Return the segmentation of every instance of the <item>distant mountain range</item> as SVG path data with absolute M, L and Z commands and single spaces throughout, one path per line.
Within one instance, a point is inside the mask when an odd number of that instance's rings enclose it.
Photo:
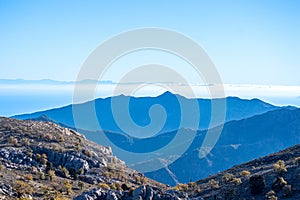
M 225 99 L 227 103 L 226 118 L 226 122 L 220 138 L 216 146 L 207 157 L 200 159 L 199 156 L 200 148 L 207 132 L 206 128 L 209 126 L 211 100 L 207 99 L 197 99 L 198 104 L 201 109 L 201 120 L 199 126 L 199 130 L 192 144 L 186 152 L 176 161 L 164 169 L 145 174 L 149 177 L 167 184 L 174 185 L 178 182 L 188 182 L 191 180 L 196 180 L 226 169 L 236 164 L 248 161 L 254 158 L 268 154 L 299 143 L 300 123 L 300 110 L 293 107 L 277 107 L 257 99 L 248 100 L 240 99 L 236 97 L 229 97 Z M 116 145 L 127 151 L 139 153 L 151 152 L 162 147 L 170 142 L 176 135 L 180 117 L 178 102 L 178 97 L 182 101 L 190 102 L 189 99 L 168 92 L 156 97 L 140 97 L 140 98 L 124 96 L 123 95 L 109 98 L 95 100 L 95 106 L 100 125 L 104 130 L 95 130 L 87 124 L 83 127 L 76 127 L 78 131 L 86 135 L 87 138 L 103 145 L 108 145 L 101 140 L 98 134 L 104 134 Z M 159 104 L 164 107 L 168 115 L 167 121 L 160 133 L 153 137 L 143 139 L 135 138 L 123 133 L 113 119 L 112 112 L 110 107 L 112 98 L 117 101 L 126 101 L 130 100 L 130 113 L 134 121 L 140 125 L 147 125 L 150 121 L 148 114 L 148 110 L 152 105 Z M 25 115 L 14 116 L 14 118 L 21 119 L 31 119 L 36 118 L 43 121 L 53 121 L 65 127 L 74 127 L 72 111 L 72 104 L 61 108 L 53 109 Z M 121 156 L 122 155 L 115 154 L 125 161 L 131 167 L 138 168 L 135 163 L 131 163 Z M 83 108 L 93 102 L 87 102 L 82 104 L 76 105 Z M 189 127 L 181 127 L 186 134 L 189 134 Z M 197 113 L 191 112 L 191 117 Z
M 195 126 L 187 122 L 184 127 L 180 126 L 181 114 L 179 101 L 184 103 L 186 105 L 191 105 L 196 101 L 181 96 L 168 92 L 156 97 L 133 97 L 121 95 L 102 99 L 103 98 L 95 99 L 97 100 L 76 105 L 77 109 L 84 109 L 91 106 L 94 102 L 97 117 L 102 130 L 120 133 L 124 133 L 119 127 L 114 118 L 111 105 L 112 100 L 121 105 L 129 101 L 129 112 L 133 120 L 137 125 L 146 126 L 151 122 L 149 115 L 149 109 L 154 105 L 159 104 L 165 109 L 167 116 L 166 122 L 159 133 L 164 133 L 176 130 L 180 128 L 190 128 L 195 129 Z M 237 120 L 261 114 L 273 110 L 282 108 L 269 104 L 258 99 L 247 100 L 234 97 L 227 97 L 226 100 L 227 107 L 226 108 L 226 117 L 225 122 L 233 120 Z M 70 127 L 75 127 L 72 110 L 72 105 L 63 107 L 29 114 L 13 116 L 13 118 L 20 119 L 24 119 L 37 118 L 44 115 L 52 120 Z M 196 99 L 197 102 L 200 109 L 200 115 L 201 119 L 197 128 L 201 130 L 207 129 L 209 127 L 211 115 L 211 99 Z M 91 121 L 87 120 L 82 126 L 75 126 L 79 129 L 90 130 L 94 131 L 99 129 Z M 193 119 L 198 117 L 199 114 L 196 110 L 190 109 L 189 114 L 189 118 Z M 126 112 L 128 108 L 120 108 L 120 112 Z M 157 115 L 152 118 L 160 118 L 160 112 Z M 136 131 L 134 130 L 129 130 L 130 131 Z M 125 118 L 124 120 L 129 120 Z

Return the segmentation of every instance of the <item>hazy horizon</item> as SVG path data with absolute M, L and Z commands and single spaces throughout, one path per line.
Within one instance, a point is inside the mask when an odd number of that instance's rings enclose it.
M 9 80 L 7 85 L 2 83 L 0 78 L 0 88 L 1 92 L 0 97 L 0 116 L 11 116 L 19 114 L 30 113 L 43 110 L 60 107 L 72 104 L 73 100 L 74 83 L 70 82 L 66 84 L 63 82 L 59 82 L 51 80 L 43 81 L 34 81 L 30 80 L 26 85 L 26 81 L 22 80 L 20 85 L 19 81 Z M 288 106 L 288 105 L 300 107 L 300 86 L 268 85 L 233 84 L 223 84 L 226 97 L 238 97 L 244 99 L 250 99 L 257 98 L 268 103 L 278 106 Z M 155 97 L 169 90 L 168 89 L 157 86 L 157 84 L 145 83 L 143 88 L 132 93 L 131 87 L 136 87 L 136 84 L 119 84 L 107 81 L 102 84 L 98 84 L 95 94 L 95 98 L 104 98 L 123 94 L 124 95 L 140 97 L 150 96 Z M 189 87 L 193 88 L 194 94 L 197 98 L 211 98 L 207 88 L 210 86 L 199 84 L 190 84 Z M 189 94 L 184 94 L 186 85 L 180 84 L 175 85 L 173 83 L 171 88 L 175 88 L 178 92 L 169 91 L 190 98 Z M 119 87 L 119 91 L 113 91 L 118 84 Z

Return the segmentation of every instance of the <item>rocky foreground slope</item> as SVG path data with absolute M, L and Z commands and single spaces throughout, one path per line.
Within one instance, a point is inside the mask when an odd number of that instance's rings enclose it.
M 280 199 L 300 199 L 300 144 L 280 152 L 240 165 L 235 166 L 228 170 L 198 181 L 187 184 L 180 184 L 172 188 L 147 178 L 142 174 L 127 167 L 124 162 L 115 157 L 109 147 L 100 146 L 87 140 L 79 133 L 51 122 L 29 121 L 23 121 L 6 118 L 0 118 L 0 199 L 51 199 L 55 200 L 64 199 L 89 200 L 105 199 L 109 200 L 126 199 L 158 199 L 206 199 L 210 200 L 223 199 L 243 199 L 248 200 L 269 199 L 273 200 Z
M 234 166 L 233 168 L 193 183 L 193 187 L 186 187 L 185 191 L 189 194 L 190 197 L 196 197 L 200 196 L 204 199 L 214 200 L 218 199 L 247 200 L 275 200 L 279 199 L 300 200 L 300 144 L 271 155 L 256 159 L 250 162 L 243 164 Z
M 155 199 L 166 199 L 176 197 L 185 197 L 181 193 L 169 189 L 164 185 L 147 178 L 142 174 L 127 167 L 124 162 L 113 156 L 111 149 L 107 147 L 100 146 L 87 140 L 80 134 L 70 129 L 61 127 L 55 123 L 34 121 L 23 121 L 7 118 L 0 118 L 0 199 L 93 199 L 111 199 L 124 198 L 128 199 L 144 197 L 150 199 L 155 197 Z M 139 187 L 146 184 L 147 186 Z
M 225 171 L 201 180 L 187 184 L 179 184 L 170 190 L 166 190 L 169 194 L 162 199 L 184 199 L 227 200 L 278 200 L 282 199 L 293 200 L 300 200 L 300 144 L 282 151 L 260 158 L 254 160 L 245 164 L 237 165 L 232 168 Z M 115 195 L 116 199 L 127 199 L 128 192 L 123 193 L 110 191 L 108 193 L 102 189 L 94 189 L 77 197 L 78 200 L 83 199 L 105 199 L 112 194 Z M 150 186 L 140 186 L 139 188 L 134 190 L 132 194 L 135 199 L 156 199 L 156 192 Z

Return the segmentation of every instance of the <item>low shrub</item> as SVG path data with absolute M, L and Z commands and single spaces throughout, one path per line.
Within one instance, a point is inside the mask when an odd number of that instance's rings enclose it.
M 218 189 L 219 187 L 219 181 L 212 179 L 208 181 L 208 184 L 211 189 Z
M 98 188 L 99 187 L 103 189 L 110 189 L 110 186 L 108 184 L 101 182 L 98 184 Z
M 232 181 L 234 177 L 234 175 L 230 173 L 227 173 L 223 175 L 222 180 L 223 182 L 227 183 Z
M 285 167 L 285 162 L 283 160 L 279 160 L 278 162 L 273 165 L 274 170 L 277 174 L 281 176 L 282 175 L 287 172 L 286 165 Z
M 241 184 L 242 184 L 242 182 L 241 178 L 233 178 L 231 182 L 232 184 L 233 182 L 233 185 L 237 186 Z
M 249 177 L 251 174 L 249 171 L 245 170 L 244 170 L 239 174 L 244 177 Z

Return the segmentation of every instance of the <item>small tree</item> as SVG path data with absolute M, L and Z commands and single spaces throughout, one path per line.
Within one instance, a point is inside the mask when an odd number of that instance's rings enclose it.
M 68 178 L 70 175 L 68 169 L 65 167 L 63 167 L 62 170 L 62 175 L 63 177 Z
M 46 176 L 45 178 L 45 173 L 43 172 L 39 172 L 38 174 L 40 179 L 43 180 L 45 180 Z
M 64 189 L 68 196 L 69 195 L 70 195 L 72 191 L 72 183 L 68 180 L 67 179 L 64 183 Z
M 42 154 L 41 157 L 40 162 L 42 163 L 40 164 L 46 165 L 48 161 L 47 160 L 47 155 L 46 154 Z
M 53 170 L 53 164 L 52 163 L 48 161 L 46 165 L 46 170 L 45 168 L 46 171 Z
M 55 171 L 53 170 L 49 170 L 47 173 L 49 177 L 50 181 L 52 181 L 56 179 Z

